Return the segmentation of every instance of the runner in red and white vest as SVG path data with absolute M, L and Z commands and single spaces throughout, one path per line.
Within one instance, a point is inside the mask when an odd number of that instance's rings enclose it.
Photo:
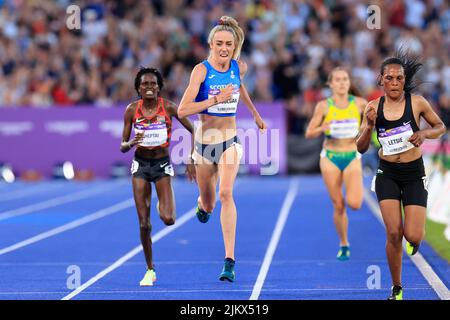
M 179 119 L 177 113 L 177 106 L 172 102 L 159 96 L 163 86 L 163 79 L 158 70 L 151 68 L 141 68 L 135 79 L 135 88 L 141 99 L 128 105 L 125 112 L 121 148 L 121 152 L 127 152 L 136 146 L 134 157 L 131 168 L 133 192 L 140 225 L 140 236 L 147 265 L 147 271 L 139 285 L 144 286 L 151 286 L 156 280 L 156 275 L 153 264 L 152 251 L 150 213 L 151 183 L 155 184 L 158 197 L 157 207 L 160 217 L 166 225 L 174 225 L 176 216 L 174 195 L 171 178 L 175 175 L 170 158 L 169 149 L 172 127 L 172 117 L 176 118 L 192 135 L 192 149 L 194 128 L 188 118 Z M 186 175 L 190 181 L 195 180 L 195 168 L 193 164 L 187 163 Z M 132 129 L 136 135 L 130 140 Z

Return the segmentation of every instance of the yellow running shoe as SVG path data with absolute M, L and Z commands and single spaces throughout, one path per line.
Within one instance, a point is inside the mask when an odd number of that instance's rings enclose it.
M 418 249 L 419 249 L 419 245 L 417 245 L 413 243 L 411 243 L 407 241 L 406 244 L 406 250 L 407 254 L 411 256 L 417 253 Z
M 153 283 L 156 282 L 156 274 L 154 270 L 155 269 L 148 269 L 145 274 L 143 279 L 140 282 L 140 286 L 153 286 Z
M 391 287 L 391 294 L 388 298 L 388 300 L 403 300 L 403 290 L 402 286 L 396 285 Z

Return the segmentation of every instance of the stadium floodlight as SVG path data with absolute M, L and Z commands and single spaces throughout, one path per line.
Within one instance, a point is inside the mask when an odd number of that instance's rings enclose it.
M 15 180 L 15 175 L 13 171 L 11 166 L 7 164 L 4 164 L 0 163 L 0 175 L 1 179 L 8 183 L 13 183 Z
M 74 177 L 75 176 L 74 167 L 72 163 L 68 161 L 67 161 L 63 163 L 63 171 L 64 177 L 68 180 L 72 180 Z
M 74 167 L 72 163 L 69 161 L 65 161 L 62 163 L 58 163 L 54 166 L 53 171 L 53 178 L 58 179 L 63 179 L 70 180 L 74 179 L 75 175 Z

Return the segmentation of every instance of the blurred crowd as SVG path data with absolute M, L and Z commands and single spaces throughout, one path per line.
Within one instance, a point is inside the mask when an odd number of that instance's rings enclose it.
M 164 95 L 178 103 L 189 80 L 190 73 L 194 65 L 208 56 L 207 35 L 222 14 L 233 16 L 244 30 L 246 37 L 241 57 L 250 67 L 244 82 L 255 101 L 282 101 L 288 111 L 289 130 L 293 133 L 302 133 L 317 101 L 329 95 L 326 85 L 327 75 L 337 64 L 350 70 L 353 83 L 361 95 L 370 100 L 382 94 L 376 83 L 381 61 L 392 53 L 395 48 L 402 46 L 423 58 L 424 68 L 420 76 L 423 82 L 418 91 L 427 97 L 436 109 L 449 123 L 450 99 L 450 0 L 415 0 L 369 1 L 380 8 L 381 29 L 368 29 L 367 1 L 353 0 L 133 0 L 114 1 L 110 0 L 0 0 L 0 106 L 64 107 L 88 104 L 99 107 L 123 106 L 137 97 L 134 87 L 134 78 L 139 66 L 152 66 L 161 70 L 165 78 Z M 81 7 L 81 30 L 69 30 L 66 25 L 66 9 L 71 3 Z

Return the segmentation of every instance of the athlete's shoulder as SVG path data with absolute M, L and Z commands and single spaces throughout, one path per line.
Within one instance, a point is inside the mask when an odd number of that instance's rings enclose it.
M 203 81 L 205 78 L 208 70 L 207 69 L 207 68 L 203 62 L 199 62 L 201 63 L 196 64 L 193 69 L 191 73 L 191 77 L 194 79 L 197 79 Z
M 240 69 L 243 68 L 247 68 L 248 66 L 246 62 L 240 59 L 241 60 L 237 60 L 231 59 L 235 61 L 236 61 L 236 62 Z
M 365 108 L 368 103 L 368 102 L 365 98 L 358 96 L 354 96 L 355 102 L 359 109 L 360 109 L 361 113 Z
M 356 104 L 365 105 L 363 106 L 367 105 L 368 101 L 364 98 L 359 96 L 354 96 Z
M 427 99 L 421 95 L 411 94 L 411 102 L 414 103 L 429 103 Z
M 196 64 L 193 69 L 193 72 L 205 72 L 206 74 L 207 68 L 207 67 L 205 63 L 205 61 L 203 61 L 201 62 Z
M 324 114 L 328 112 L 328 99 L 322 99 L 318 101 L 315 107 L 316 110 L 318 111 L 322 111 Z
M 411 94 L 411 102 L 412 108 L 416 110 L 419 109 L 421 112 L 424 111 L 429 108 L 432 108 L 429 102 L 426 98 L 421 95 L 419 95 Z
M 248 66 L 246 62 L 242 60 L 234 60 L 236 61 L 239 68 L 240 73 L 241 75 L 245 75 L 248 69 Z
M 124 118 L 127 119 L 132 120 L 135 115 L 137 107 L 139 103 L 139 99 L 128 104 L 124 112 Z
M 129 111 L 135 111 L 140 101 L 141 100 L 136 100 L 134 101 L 133 101 L 127 105 L 126 109 L 127 113 Z
M 163 105 L 166 110 L 167 111 L 172 115 L 176 114 L 177 112 L 177 104 L 170 100 L 165 98 L 161 98 L 163 101 Z
M 328 98 L 324 98 L 326 99 L 322 99 L 317 102 L 316 107 L 317 108 L 322 108 L 328 106 Z
M 378 108 L 378 107 L 381 97 L 378 97 L 378 98 L 371 100 L 367 103 L 365 109 L 369 108 L 370 107 L 376 108 L 374 109 L 377 110 Z
M 162 102 L 163 100 L 165 106 L 168 107 L 168 106 L 171 107 L 171 106 L 175 107 L 177 106 L 176 103 L 169 99 L 162 97 L 161 96 Z

